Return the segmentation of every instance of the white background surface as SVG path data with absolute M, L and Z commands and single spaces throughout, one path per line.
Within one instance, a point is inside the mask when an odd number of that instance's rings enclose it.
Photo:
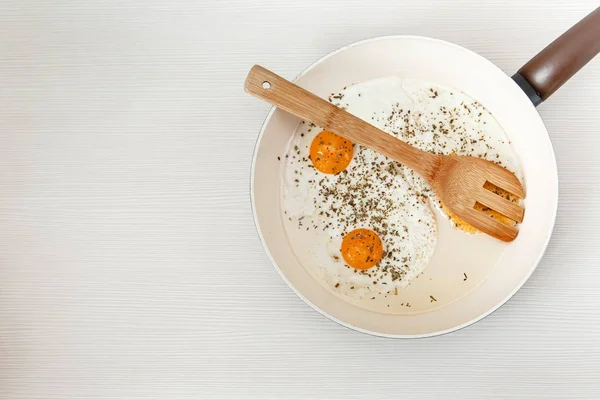
M 443 398 L 598 398 L 600 369 L 600 115 L 600 58 L 590 64 L 539 109 L 546 123 L 557 153 L 561 190 L 557 226 L 547 254 L 529 282 L 507 305 L 476 325 L 444 337 L 408 341 L 375 338 L 344 329 L 315 312 L 292 293 L 267 260 L 253 227 L 249 199 L 249 171 L 254 142 L 269 106 L 243 93 L 243 80 L 252 63 L 262 63 L 289 79 L 324 54 L 353 41 L 380 35 L 409 34 L 433 36 L 458 43 L 485 56 L 511 74 L 531 56 L 599 4 L 596 0 L 576 1 L 316 1 L 120 0 L 54 1 L 1 0 L 0 9 L 0 399 L 188 399 Z

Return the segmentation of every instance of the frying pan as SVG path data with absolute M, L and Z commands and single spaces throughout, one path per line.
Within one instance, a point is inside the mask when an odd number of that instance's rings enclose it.
M 547 246 L 554 226 L 558 197 L 558 181 L 555 157 L 547 131 L 535 107 L 551 95 L 582 67 L 600 52 L 600 8 L 598 8 L 557 39 L 528 62 L 511 78 L 485 58 L 460 46 L 431 38 L 408 36 L 381 37 L 358 42 L 334 51 L 307 68 L 295 79 L 295 83 L 324 98 L 349 84 L 392 75 L 421 79 L 461 90 L 480 102 L 495 116 L 509 138 L 522 164 L 527 195 L 525 216 L 518 238 L 508 246 L 499 262 L 482 282 L 448 305 L 430 311 L 410 314 L 387 314 L 361 308 L 340 298 L 320 284 L 299 261 L 287 236 L 282 222 L 281 201 L 283 163 L 277 160 L 286 150 L 299 122 L 297 118 L 275 108 L 270 111 L 261 129 L 254 153 L 251 175 L 251 199 L 257 230 L 268 255 L 282 277 L 298 296 L 322 314 L 339 323 L 362 332 L 389 337 L 425 337 L 450 332 L 478 321 L 498 308 L 519 290 L 536 268 Z

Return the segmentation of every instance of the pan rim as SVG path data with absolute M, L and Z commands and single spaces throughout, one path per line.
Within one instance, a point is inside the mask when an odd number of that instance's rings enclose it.
M 556 188 L 555 200 L 552 205 L 552 218 L 549 230 L 537 258 L 528 272 L 515 288 L 503 299 L 487 311 L 468 321 L 447 329 L 417 334 L 390 334 L 364 329 L 341 320 L 326 312 L 306 298 L 286 277 L 271 254 L 261 229 L 256 211 L 255 184 L 255 173 L 258 150 L 268 124 L 277 108 L 271 107 L 264 120 L 255 143 L 251 165 L 250 176 L 250 198 L 254 224 L 265 252 L 271 263 L 284 281 L 296 295 L 317 312 L 331 320 L 347 328 L 363 333 L 379 337 L 407 339 L 424 338 L 443 335 L 457 331 L 480 321 L 493 313 L 509 301 L 523 286 L 537 268 L 546 252 L 554 230 L 556 221 L 559 197 L 559 190 L 558 171 L 555 152 L 546 127 L 534 106 L 528 99 L 528 103 L 544 126 L 545 139 L 551 154 L 552 165 L 548 165 L 556 178 L 553 183 Z M 503 74 L 507 75 L 497 65 L 475 52 L 454 43 L 439 39 L 415 35 L 388 35 L 370 38 L 351 43 L 328 53 L 311 64 L 298 74 L 292 81 L 295 82 L 301 78 L 325 60 L 341 52 L 353 47 L 381 40 L 412 39 L 441 43 L 470 53 L 484 60 Z M 526 97 L 525 93 L 519 88 L 519 92 Z M 519 86 L 513 81 L 514 86 Z

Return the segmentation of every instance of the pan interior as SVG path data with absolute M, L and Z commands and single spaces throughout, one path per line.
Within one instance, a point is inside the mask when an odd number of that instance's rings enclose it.
M 258 230 L 266 250 L 282 277 L 298 295 L 317 310 L 335 321 L 364 332 L 393 337 L 414 337 L 434 335 L 454 330 L 478 320 L 499 307 L 519 289 L 536 267 L 547 245 L 554 224 L 558 194 L 556 164 L 551 144 L 546 130 L 534 107 L 513 81 L 492 63 L 476 54 L 453 44 L 428 38 L 399 36 L 373 39 L 348 46 L 329 55 L 305 70 L 297 79 L 298 84 L 325 98 L 330 94 L 347 85 L 387 76 L 398 76 L 420 79 L 459 89 L 485 106 L 498 121 L 511 141 L 513 148 L 521 162 L 527 193 L 527 211 L 518 238 L 507 247 L 497 265 L 468 293 L 449 304 L 421 312 L 393 314 L 370 310 L 342 299 L 323 287 L 306 269 L 290 244 L 285 231 L 280 200 L 282 164 L 278 158 L 284 155 L 299 122 L 297 118 L 278 110 L 272 110 L 262 129 L 255 152 L 252 175 L 252 201 Z

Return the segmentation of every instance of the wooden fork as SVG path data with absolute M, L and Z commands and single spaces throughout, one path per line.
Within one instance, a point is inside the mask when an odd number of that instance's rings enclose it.
M 476 157 L 435 155 L 418 149 L 375 127 L 355 116 L 260 66 L 255 65 L 248 74 L 245 84 L 245 91 L 288 112 L 338 134 L 353 142 L 372 149 L 411 168 L 428 181 L 442 202 L 461 219 L 483 232 L 508 243 L 516 238 L 518 231 L 515 227 L 503 223 L 476 209 L 475 204 L 479 203 L 517 222 L 523 222 L 524 208 L 484 188 L 486 181 L 523 199 L 525 193 L 522 185 L 514 174 L 499 165 Z

